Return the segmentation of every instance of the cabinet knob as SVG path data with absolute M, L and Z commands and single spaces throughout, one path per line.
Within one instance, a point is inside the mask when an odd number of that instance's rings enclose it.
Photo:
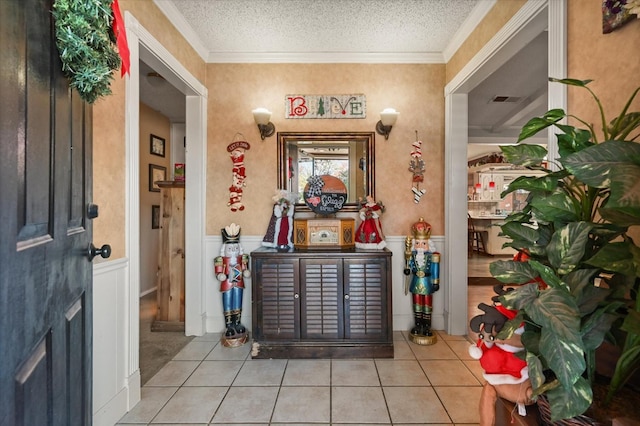
M 299 294 L 294 294 L 294 299 L 298 299 L 299 298 Z
M 344 298 L 348 300 L 349 298 L 350 300 L 350 298 L 349 294 L 345 294 Z

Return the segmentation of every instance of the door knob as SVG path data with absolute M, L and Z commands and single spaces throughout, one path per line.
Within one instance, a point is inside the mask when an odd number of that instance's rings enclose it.
M 88 256 L 90 261 L 92 261 L 94 257 L 99 255 L 103 258 L 109 258 L 111 254 L 111 249 L 110 245 L 106 244 L 102 245 L 103 246 L 99 248 L 95 247 L 93 243 L 90 243 L 88 250 Z

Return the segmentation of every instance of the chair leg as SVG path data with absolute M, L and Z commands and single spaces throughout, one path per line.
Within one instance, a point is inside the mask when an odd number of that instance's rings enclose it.
M 486 249 L 486 246 L 483 233 L 482 232 L 478 232 L 477 234 L 478 240 L 478 253 L 482 252 L 483 254 L 488 255 L 488 253 Z M 481 245 L 481 249 L 480 251 L 480 247 Z

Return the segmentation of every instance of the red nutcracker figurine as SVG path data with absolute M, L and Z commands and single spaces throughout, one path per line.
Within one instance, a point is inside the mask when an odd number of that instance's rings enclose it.
M 214 259 L 214 270 L 216 278 L 220 281 L 220 290 L 222 294 L 222 299 L 226 330 L 222 341 L 225 346 L 239 346 L 245 343 L 248 337 L 246 329 L 241 323 L 242 301 L 244 286 L 244 278 L 251 276 L 248 268 L 249 256 L 244 254 L 239 242 L 240 232 L 240 227 L 233 223 L 221 230 L 223 242 L 220 255 Z

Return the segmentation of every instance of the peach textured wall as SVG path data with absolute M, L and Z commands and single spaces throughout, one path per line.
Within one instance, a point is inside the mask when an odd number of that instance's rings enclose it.
M 124 171 L 126 167 L 125 161 L 124 128 L 125 113 L 124 106 L 124 80 L 116 77 L 111 85 L 112 95 L 100 99 L 93 105 L 93 202 L 99 206 L 99 217 L 92 221 L 95 245 L 109 244 L 112 248 L 111 260 L 125 257 L 125 191 L 126 187 Z M 101 258 L 96 258 L 95 262 L 99 262 Z
M 140 292 L 142 293 L 156 287 L 156 275 L 158 268 L 158 254 L 159 240 L 161 229 L 151 229 L 151 215 L 152 205 L 161 205 L 161 193 L 149 191 L 149 164 L 166 167 L 166 179 L 170 181 L 172 174 L 172 168 L 170 164 L 171 143 L 170 136 L 170 123 L 168 118 L 141 102 L 140 107 L 140 173 L 139 177 L 140 203 Z M 165 156 L 161 157 L 150 153 L 150 134 L 165 139 Z
M 448 84 L 478 52 L 515 14 L 526 2 L 526 0 L 498 0 L 492 9 L 487 14 L 482 21 L 473 31 L 447 63 L 446 70 L 446 81 Z
M 258 235 L 264 233 L 271 208 L 271 197 L 276 185 L 276 149 L 274 137 L 261 142 L 251 114 L 253 107 L 262 106 L 270 108 L 278 131 L 342 131 L 347 130 L 372 131 L 378 119 L 378 112 L 385 107 L 395 107 L 401 115 L 388 140 L 376 135 L 377 198 L 388 206 L 382 221 L 388 235 L 405 235 L 412 221 L 422 216 L 434 225 L 434 235 L 443 235 L 443 129 L 444 117 L 443 88 L 521 6 L 525 0 L 500 0 L 447 65 L 417 65 L 321 64 L 204 64 L 150 0 L 120 0 L 121 9 L 129 11 L 193 74 L 209 88 L 208 131 L 207 234 L 218 235 L 220 227 L 234 221 L 243 225 L 243 234 Z M 597 80 L 591 85 L 602 97 L 604 104 L 618 107 L 637 80 L 637 51 L 640 23 L 635 21 L 609 35 L 601 35 L 601 0 L 569 0 L 568 67 L 570 77 Z M 96 244 L 111 243 L 113 248 L 112 258 L 124 257 L 125 192 L 124 101 L 124 81 L 117 75 L 112 85 L 113 95 L 98 101 L 94 106 L 94 202 L 100 205 L 100 218 L 93 222 Z M 284 120 L 284 95 L 292 93 L 312 94 L 335 93 L 362 93 L 367 96 L 368 118 L 361 120 Z M 248 183 L 244 196 L 246 211 L 231 214 L 226 205 L 231 177 L 231 164 L 225 148 L 240 131 L 252 145 L 246 159 Z M 428 191 L 421 204 L 414 204 L 409 194 L 410 174 L 407 170 L 411 142 L 415 139 L 415 129 L 422 141 L 427 170 L 425 187 Z M 569 90 L 569 107 L 571 112 L 583 116 L 594 114 L 583 96 L 574 90 Z
M 165 16 L 155 5 L 152 0 L 119 0 L 120 8 L 123 14 L 127 11 L 131 13 L 140 23 L 149 32 L 196 78 L 203 83 L 206 77 L 206 67 L 204 62 L 193 48 L 186 41 L 173 25 L 169 22 Z
M 381 219 L 386 235 L 407 235 L 411 224 L 422 216 L 433 225 L 433 235 L 442 235 L 444 231 L 443 206 L 444 144 L 444 65 L 306 64 L 209 64 L 207 68 L 207 86 L 209 93 L 208 120 L 207 200 L 207 234 L 219 235 L 221 228 L 234 221 L 241 226 L 243 235 L 264 235 L 272 209 L 272 197 L 277 186 L 277 140 L 274 136 L 261 141 L 251 111 L 258 106 L 269 108 L 277 131 L 374 131 L 381 109 L 391 106 L 401 113 L 388 139 L 376 134 L 376 198 L 387 206 Z M 366 119 L 285 119 L 285 96 L 289 94 L 353 94 L 366 95 Z M 232 175 L 232 164 L 226 148 L 240 132 L 252 146 L 245 156 L 247 184 L 243 194 L 244 212 L 231 212 L 227 205 Z M 412 174 L 408 170 L 411 148 L 417 130 L 423 144 L 423 157 L 426 163 L 425 184 L 427 193 L 419 204 L 415 204 L 410 190 Z
M 125 197 L 126 185 L 124 171 L 126 167 L 125 148 L 125 83 L 116 70 L 111 87 L 113 94 L 97 101 L 93 109 L 93 162 L 94 182 L 93 201 L 100 206 L 100 217 L 93 222 L 95 245 L 109 243 L 112 247 L 111 260 L 125 257 Z M 123 14 L 128 11 L 175 57 L 199 80 L 204 84 L 206 68 L 203 61 L 154 4 L 152 0 L 120 0 L 119 4 Z
M 638 49 L 640 45 L 640 19 L 635 19 L 609 34 L 602 34 L 601 0 L 568 0 L 568 77 L 583 80 L 592 79 L 589 87 L 599 98 L 602 104 L 608 121 L 618 115 L 635 89 L 640 88 L 640 57 Z M 586 90 L 569 86 L 568 93 L 568 112 L 594 125 L 595 129 L 600 132 L 602 128 L 600 116 L 595 103 Z M 637 95 L 630 111 L 640 111 L 640 95 Z M 640 240 L 640 227 L 635 227 L 632 231 L 632 236 L 636 242 Z
M 568 0 L 568 77 L 583 80 L 591 79 L 589 86 L 601 100 L 606 114 L 612 117 L 620 112 L 634 90 L 640 86 L 640 19 L 635 19 L 609 34 L 602 34 L 601 0 Z M 595 124 L 596 129 L 602 128 L 596 105 L 586 90 L 569 86 L 568 93 L 568 110 L 573 114 Z M 640 107 L 640 96 L 636 96 L 634 107 L 630 111 L 638 111 Z

